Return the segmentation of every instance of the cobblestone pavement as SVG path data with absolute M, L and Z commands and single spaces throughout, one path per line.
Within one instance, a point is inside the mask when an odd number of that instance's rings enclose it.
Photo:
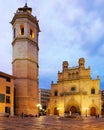
M 73 118 L 69 119 L 59 119 L 58 117 L 54 116 L 42 116 L 40 117 L 24 117 L 23 119 L 20 117 L 11 117 L 7 118 L 5 117 L 0 117 L 0 130 L 104 130 L 104 118 L 98 118 L 98 119 L 94 117 L 93 118 L 89 117 L 80 118 L 76 119 L 78 118 L 71 119 Z

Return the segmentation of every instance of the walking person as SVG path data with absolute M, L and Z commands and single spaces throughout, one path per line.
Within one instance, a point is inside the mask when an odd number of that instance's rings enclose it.
M 21 117 L 22 115 L 22 120 L 24 117 L 24 113 L 22 111 Z

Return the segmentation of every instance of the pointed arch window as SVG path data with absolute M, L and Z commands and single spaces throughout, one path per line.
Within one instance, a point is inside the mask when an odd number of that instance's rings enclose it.
M 20 25 L 20 35 L 24 35 L 24 25 Z
M 54 94 L 54 96 L 58 96 L 58 91 L 55 91 Z
M 95 94 L 95 89 L 93 87 L 91 90 L 91 94 Z
M 31 27 L 30 29 L 30 37 L 33 38 L 34 38 L 34 31 Z

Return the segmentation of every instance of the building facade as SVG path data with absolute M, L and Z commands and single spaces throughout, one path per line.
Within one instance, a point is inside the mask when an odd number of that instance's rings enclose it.
M 63 62 L 62 68 L 63 68 L 62 72 L 58 72 L 58 79 L 57 83 L 52 82 L 51 87 L 51 95 L 47 110 L 47 114 L 54 115 L 64 115 L 67 113 L 69 113 L 71 115 L 78 113 L 85 116 L 94 116 L 97 114 L 101 115 L 101 99 L 100 84 L 100 80 L 98 75 L 97 78 L 93 80 L 90 75 L 90 67 L 86 68 L 85 67 L 85 60 L 84 58 L 80 58 L 78 64 L 80 64 L 76 67 L 69 67 L 69 63 L 66 61 Z
M 104 90 L 102 90 L 101 93 L 101 103 L 102 109 L 101 110 L 103 118 L 104 116 Z
M 41 104 L 43 109 L 46 110 L 48 102 L 49 102 L 50 98 L 50 91 L 51 90 L 47 89 L 40 88 L 39 91 L 39 104 Z
M 8 113 L 12 116 L 14 115 L 14 77 L 11 75 L 7 74 L 3 72 L 0 72 L 0 112 L 1 114 Z
M 18 8 L 11 22 L 13 31 L 13 39 L 12 43 L 13 53 L 12 66 L 13 72 L 13 76 L 15 76 L 14 84 L 15 90 L 15 114 L 20 115 L 22 112 L 26 114 L 33 114 L 33 115 L 37 114 L 38 110 L 36 106 L 38 102 L 38 61 L 38 53 L 39 49 L 38 44 L 38 35 L 40 31 L 37 18 L 32 15 L 32 8 L 28 7 L 26 3 L 25 6 L 21 8 Z

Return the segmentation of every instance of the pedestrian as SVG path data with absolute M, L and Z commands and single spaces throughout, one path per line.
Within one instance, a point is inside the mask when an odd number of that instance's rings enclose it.
M 22 111 L 22 115 L 21 113 L 22 116 L 22 120 L 24 117 L 24 113 Z
M 9 118 L 9 115 L 11 114 L 7 113 L 7 118 Z

